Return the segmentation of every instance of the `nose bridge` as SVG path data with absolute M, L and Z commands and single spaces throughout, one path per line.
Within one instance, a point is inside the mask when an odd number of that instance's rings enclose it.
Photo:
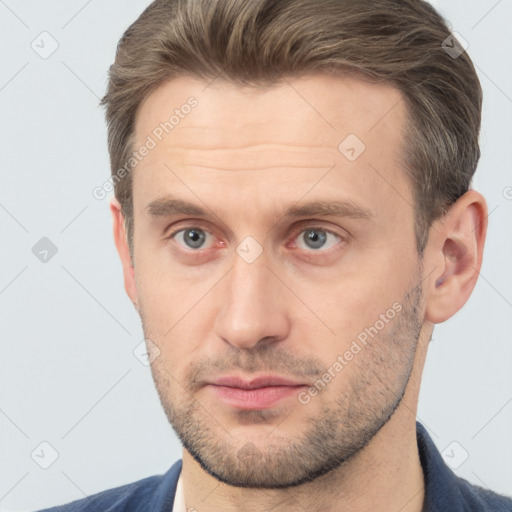
M 220 299 L 221 302 L 215 322 L 215 333 L 225 341 L 240 348 L 251 348 L 260 342 L 263 338 L 277 340 L 281 339 L 287 335 L 288 323 L 282 286 L 267 266 L 268 262 L 262 248 L 258 248 L 253 240 L 244 240 L 237 248 L 232 267 L 226 278 Z

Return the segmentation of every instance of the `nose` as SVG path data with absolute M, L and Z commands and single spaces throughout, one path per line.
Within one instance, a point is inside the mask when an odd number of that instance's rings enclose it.
M 235 254 L 233 267 L 224 280 L 218 298 L 220 305 L 216 316 L 214 328 L 216 335 L 234 347 L 250 349 L 259 344 L 269 344 L 286 338 L 290 328 L 289 316 L 287 314 L 287 296 L 290 292 L 267 266 L 267 260 L 263 254 L 255 261 L 248 263 L 242 258 Z

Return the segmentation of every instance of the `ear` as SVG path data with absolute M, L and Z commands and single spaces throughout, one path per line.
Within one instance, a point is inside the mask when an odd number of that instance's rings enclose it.
M 441 219 L 435 222 L 432 229 L 428 246 L 428 257 L 430 262 L 434 263 L 434 270 L 429 276 L 426 293 L 427 305 L 424 319 L 435 324 L 442 323 L 459 311 L 469 298 L 477 281 L 481 267 L 488 220 L 487 204 L 483 196 L 474 190 L 470 190 L 458 199 Z
M 116 247 L 122 263 L 124 280 L 124 284 L 126 292 L 134 306 L 138 309 L 138 304 L 137 291 L 135 281 L 135 274 L 130 255 L 129 247 L 125 230 L 125 220 L 121 210 L 121 207 L 117 199 L 113 197 L 110 202 L 110 209 L 112 214 L 113 224 L 113 234 Z

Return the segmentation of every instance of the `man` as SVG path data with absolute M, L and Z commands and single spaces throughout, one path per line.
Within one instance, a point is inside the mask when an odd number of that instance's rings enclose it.
M 105 98 L 115 199 L 111 203 L 115 242 L 122 262 L 126 291 L 141 316 L 153 376 L 164 410 L 184 446 L 183 457 L 168 472 L 50 510 L 246 511 L 457 511 L 512 510 L 512 499 L 469 484 L 451 472 L 416 415 L 421 376 L 433 327 L 453 316 L 469 300 L 481 267 L 487 224 L 487 202 L 469 186 L 479 158 L 481 88 L 470 60 L 434 9 L 421 0 L 326 1 L 312 0 L 156 0 L 121 38 Z

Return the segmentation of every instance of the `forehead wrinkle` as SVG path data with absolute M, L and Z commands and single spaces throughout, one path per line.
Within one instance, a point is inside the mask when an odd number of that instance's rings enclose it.
M 330 146 L 313 146 L 289 145 L 266 143 L 258 143 L 232 147 L 204 147 L 181 145 L 173 145 L 167 148 L 167 156 L 176 164 L 183 166 L 201 167 L 228 171 L 247 170 L 258 170 L 288 167 L 320 169 L 332 167 L 334 162 L 341 156 L 336 145 Z
M 238 167 L 230 169 L 216 166 L 201 165 L 193 164 L 188 164 L 180 163 L 180 166 L 184 168 L 206 169 L 210 169 L 223 172 L 254 172 L 270 170 L 275 169 L 299 169 L 324 170 L 331 167 L 332 169 L 333 165 L 317 166 L 293 165 L 274 165 L 266 166 L 250 167 L 252 168 L 246 167 L 242 168 Z
M 292 148 L 296 151 L 302 149 L 310 150 L 325 149 L 334 149 L 329 145 L 324 146 L 320 145 L 314 145 L 310 146 L 295 144 L 289 144 L 261 142 L 262 143 L 250 143 L 234 146 L 218 147 L 220 146 L 202 147 L 195 145 L 190 146 L 182 145 L 172 145 L 170 149 L 177 150 L 198 150 L 196 151 L 207 150 L 211 151 L 220 150 L 234 150 L 260 147 L 265 148 L 272 147 L 276 147 L 280 149 Z

